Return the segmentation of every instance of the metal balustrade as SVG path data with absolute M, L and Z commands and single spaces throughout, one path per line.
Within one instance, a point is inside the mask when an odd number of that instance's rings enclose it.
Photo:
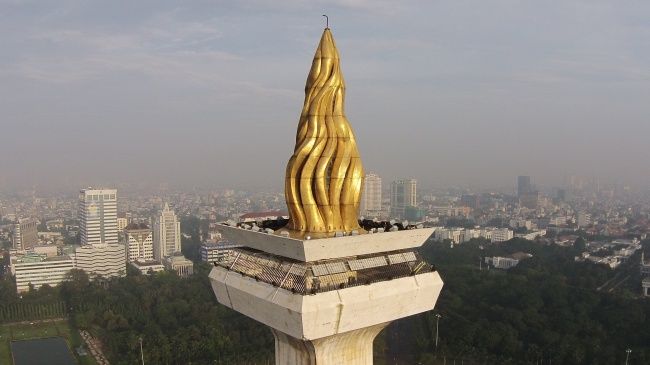
M 298 294 L 305 295 L 320 293 L 350 287 L 375 283 L 423 273 L 436 271 L 434 267 L 422 260 L 415 251 L 395 252 L 308 263 L 293 261 L 254 250 L 245 248 L 235 250 L 222 260 L 214 262 L 214 266 L 219 266 L 240 274 Z

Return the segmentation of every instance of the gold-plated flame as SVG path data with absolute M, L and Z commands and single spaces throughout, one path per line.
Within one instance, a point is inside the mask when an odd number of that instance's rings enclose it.
M 291 230 L 306 233 L 327 234 L 342 231 L 360 230 L 358 222 L 359 207 L 364 174 L 353 131 L 344 113 L 345 86 L 340 67 L 340 58 L 331 31 L 326 27 L 319 43 L 306 84 L 304 104 L 298 127 L 294 153 L 287 165 L 285 181 L 285 196 L 290 216 L 287 228 Z

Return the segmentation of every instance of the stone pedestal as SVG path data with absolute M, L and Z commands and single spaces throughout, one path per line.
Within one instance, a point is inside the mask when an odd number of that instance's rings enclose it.
M 272 329 L 275 339 L 275 358 L 276 364 L 293 365 L 373 365 L 373 343 L 375 338 L 389 323 L 384 323 L 340 334 L 309 341 L 297 339 L 279 331 Z
M 373 365 L 373 340 L 392 321 L 433 309 L 443 286 L 442 280 L 433 267 L 427 264 L 410 248 L 420 246 L 427 236 L 416 230 L 370 234 L 331 239 L 319 239 L 301 246 L 300 241 L 234 228 L 224 230 L 224 235 L 236 236 L 238 243 L 254 242 L 257 249 L 239 248 L 229 261 L 216 263 L 209 276 L 213 290 L 218 302 L 269 327 L 275 336 L 276 365 Z M 329 243 L 340 246 L 343 256 L 333 259 L 326 249 Z M 317 257 L 317 262 L 296 261 L 300 257 Z M 354 240 L 350 246 L 341 246 L 338 240 L 345 242 Z M 268 247 L 263 245 L 268 236 Z

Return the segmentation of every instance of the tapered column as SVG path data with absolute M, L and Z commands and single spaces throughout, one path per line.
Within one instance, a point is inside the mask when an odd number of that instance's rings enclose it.
M 275 338 L 276 364 L 291 365 L 373 365 L 373 344 L 375 337 L 390 323 L 383 323 L 368 327 L 310 341 L 298 339 L 271 328 Z

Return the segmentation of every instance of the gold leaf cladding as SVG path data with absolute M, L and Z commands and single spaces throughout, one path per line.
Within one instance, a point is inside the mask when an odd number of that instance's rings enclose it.
M 344 113 L 345 86 L 340 67 L 339 55 L 331 31 L 327 27 L 324 31 L 315 55 L 306 83 L 304 104 L 298 125 L 294 153 L 288 162 L 285 178 L 285 195 L 290 217 L 288 228 L 294 231 L 305 233 L 327 234 L 342 231 L 361 230 L 358 223 L 358 217 L 364 174 L 353 131 Z

